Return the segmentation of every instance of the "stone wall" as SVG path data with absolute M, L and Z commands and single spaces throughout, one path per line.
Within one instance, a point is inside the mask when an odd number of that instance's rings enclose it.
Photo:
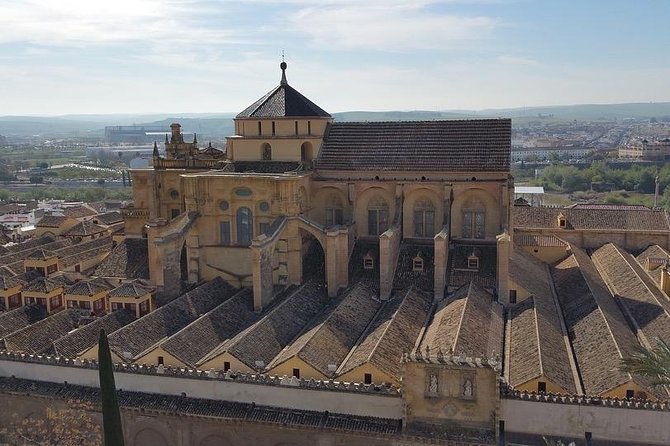
M 116 389 L 172 395 L 186 395 L 190 397 L 257 404 L 261 405 L 357 415 L 400 419 L 402 415 L 402 402 L 398 389 L 325 381 L 310 381 L 261 375 L 207 372 L 179 369 L 115 365 Z M 69 361 L 46 358 L 35 358 L 31 360 L 14 360 L 6 353 L 0 356 L 0 376 L 59 383 L 67 382 L 73 384 L 98 388 L 98 374 L 95 363 Z
M 665 445 L 670 444 L 670 411 L 667 404 L 656 404 L 618 400 L 578 398 L 562 399 L 555 401 L 550 397 L 519 393 L 514 399 L 503 398 L 501 402 L 501 413 L 500 418 L 504 423 L 507 441 L 516 438 L 534 438 L 538 441 L 542 441 L 541 436 L 551 436 L 566 439 L 584 439 L 586 431 L 592 434 L 593 444 L 602 444 L 606 442 L 613 444 L 648 444 Z M 541 402 L 543 398 L 552 402 Z

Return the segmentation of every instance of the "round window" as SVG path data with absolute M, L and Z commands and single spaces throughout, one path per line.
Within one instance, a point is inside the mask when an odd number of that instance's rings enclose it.
M 262 212 L 266 212 L 270 209 L 270 205 L 266 202 L 264 201 L 259 204 L 259 208 Z
M 229 209 L 229 203 L 226 201 L 224 200 L 220 202 L 219 206 L 221 210 L 225 211 Z
M 250 196 L 253 194 L 252 193 L 251 189 L 245 187 L 242 187 L 235 189 L 235 193 L 237 196 L 244 197 Z
M 174 200 L 176 200 L 179 196 L 179 192 L 176 190 L 172 189 L 170 192 L 170 197 Z

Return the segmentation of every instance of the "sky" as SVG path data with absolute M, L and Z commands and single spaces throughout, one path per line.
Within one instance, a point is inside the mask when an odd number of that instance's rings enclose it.
M 48 115 L 114 113 L 200 113 L 239 112 L 279 83 L 282 51 L 288 64 L 288 82 L 328 112 L 363 110 L 470 110 L 547 105 L 670 101 L 669 0 L 303 0 L 0 0 L 0 115 Z

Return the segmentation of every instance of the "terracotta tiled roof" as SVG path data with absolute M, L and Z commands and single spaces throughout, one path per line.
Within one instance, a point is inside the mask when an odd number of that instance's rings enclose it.
M 282 83 L 255 102 L 237 115 L 236 118 L 260 118 L 283 117 L 332 117 L 326 112 L 296 90 L 286 83 Z
M 56 251 L 60 258 L 60 265 L 65 268 L 80 263 L 84 261 L 108 252 L 112 249 L 112 245 L 113 241 L 111 236 L 104 236 L 92 240 L 82 241 L 73 245 Z
M 47 278 L 43 277 L 39 277 L 30 281 L 24 286 L 23 291 L 26 292 L 35 292 L 47 294 L 58 288 L 63 288 L 68 285 L 67 281 L 64 277 L 60 276 L 54 276 Z
M 660 338 L 670 343 L 670 302 L 654 282 L 632 256 L 621 248 L 613 244 L 609 243 L 596 250 L 592 256 L 594 263 L 615 294 L 617 299 L 628 311 L 631 317 L 647 339 L 648 347 L 655 347 L 655 338 Z
M 511 386 L 518 386 L 543 375 L 570 394 L 576 393 L 576 388 L 573 371 L 570 365 L 569 356 L 573 352 L 567 350 L 560 323 L 559 314 L 549 284 L 551 280 L 546 265 L 519 248 L 515 248 L 510 260 L 510 278 L 529 292 L 531 296 L 523 302 L 511 308 L 510 313 L 511 319 L 510 323 L 509 382 Z
M 432 296 L 412 287 L 401 292 L 394 298 L 386 303 L 368 329 L 355 349 L 338 371 L 338 375 L 346 373 L 364 364 L 368 363 L 390 376 L 400 380 L 401 376 L 401 355 L 412 350 L 429 313 L 432 305 Z
M 110 225 L 124 221 L 122 215 L 117 211 L 112 211 L 95 216 L 93 220 L 98 220 L 99 224 Z
M 106 231 L 106 229 L 96 224 L 91 221 L 84 221 L 75 225 L 71 228 L 61 234 L 61 235 L 66 236 L 88 236 L 98 234 Z
M 27 259 L 44 260 L 52 258 L 56 256 L 56 254 L 55 253 L 48 250 L 43 249 L 39 248 L 30 253 L 27 257 Z
M 101 280 L 93 279 L 88 279 L 77 282 L 70 286 L 65 289 L 64 294 L 72 295 L 87 296 L 92 296 L 106 290 L 110 290 L 110 286 L 105 282 Z
M 5 250 L 9 253 L 13 253 L 26 250 L 44 245 L 50 243 L 54 242 L 54 237 L 49 235 L 45 235 L 40 237 L 30 239 L 23 242 L 5 247 Z
M 634 205 L 612 204 L 583 203 L 576 203 L 565 208 L 576 209 L 599 210 L 636 210 L 647 211 L 652 209 L 648 207 L 643 205 Z
M 58 216 L 48 215 L 45 216 L 37 222 L 36 227 L 54 228 L 58 228 L 70 218 L 66 216 Z
M 335 377 L 336 369 L 344 360 L 369 323 L 373 319 L 381 305 L 374 288 L 366 279 L 351 286 L 341 301 L 331 303 L 328 310 L 305 326 L 302 333 L 277 356 L 268 367 L 268 370 L 296 356 L 310 365 L 325 376 Z
M 87 205 L 82 205 L 80 206 L 76 206 L 63 208 L 63 212 L 64 216 L 76 219 L 96 215 L 98 211 Z
M 137 279 L 149 279 L 148 254 L 148 243 L 147 239 L 132 239 L 125 239 L 114 248 L 108 257 L 100 263 L 93 273 L 94 276 L 107 277 L 117 277 Z
M 648 274 L 658 283 L 660 284 L 662 268 L 666 266 L 670 266 L 670 252 L 657 245 L 650 246 L 636 257 L 637 262 L 646 269 Z M 649 269 L 646 268 L 649 262 Z
M 434 172 L 438 171 L 465 172 L 489 171 L 508 172 L 510 168 L 511 138 L 511 119 L 480 119 L 474 120 L 396 122 L 333 123 L 329 126 L 316 163 L 317 170 L 380 170 Z
M 134 314 L 124 309 L 120 309 L 97 319 L 53 341 L 55 354 L 69 358 L 75 358 L 98 343 L 100 330 L 104 329 L 106 334 L 108 335 L 133 321 L 135 318 Z
M 260 320 L 236 336 L 229 342 L 223 345 L 209 356 L 210 358 L 227 351 L 252 369 L 262 370 L 293 340 L 314 317 L 322 311 L 328 301 L 326 290 L 315 279 L 303 285 L 270 311 Z M 257 361 L 263 362 L 263 366 L 255 365 Z
M 123 283 L 117 287 L 113 289 L 108 293 L 108 297 L 133 297 L 135 298 L 144 296 L 148 293 L 154 292 L 154 288 L 147 285 L 137 280 L 132 281 Z
M 621 358 L 631 352 L 637 342 L 604 282 L 586 253 L 573 246 L 573 255 L 556 265 L 551 270 L 557 293 L 579 369 L 585 393 L 591 395 L 598 395 L 632 380 L 632 376 L 625 372 L 620 371 Z
M 260 317 L 254 310 L 252 290 L 244 289 L 209 312 L 199 318 L 166 340 L 161 346 L 165 351 L 192 367 L 197 367 L 201 359 L 225 342 L 231 339 L 254 322 Z
M 492 358 L 502 353 L 503 326 L 501 305 L 493 301 L 493 296 L 473 281 L 458 290 L 452 295 L 444 299 L 438 306 L 421 342 L 420 348 L 422 352 L 428 347 L 433 354 L 441 350 L 445 354 L 462 355 L 470 357 Z
M 218 277 L 194 289 L 132 323 L 115 332 L 109 336 L 110 349 L 122 358 L 131 359 L 136 359 L 163 340 L 177 332 L 233 295 L 236 290 Z M 131 358 L 126 358 L 125 352 L 129 353 Z
M 8 312 L 0 313 L 0 339 L 46 317 L 47 313 L 43 307 L 35 304 L 31 304 L 17 308 Z
M 547 247 L 568 247 L 568 243 L 556 236 L 552 235 L 543 235 L 519 233 L 514 235 L 514 243 L 520 246 Z
M 665 212 L 653 210 L 622 210 L 600 209 L 575 209 L 516 206 L 512 208 L 514 225 L 518 228 L 531 228 L 535 229 L 546 228 L 553 228 L 558 230 L 558 215 L 562 214 L 566 217 L 566 228 L 579 230 L 584 229 L 645 230 L 670 231 L 670 227 Z
M 79 314 L 77 310 L 67 309 L 51 315 L 20 330 L 13 333 L 5 338 L 6 349 L 10 351 L 36 354 L 49 353 L 53 352 L 53 341 L 77 328 L 79 320 Z
M 22 282 L 15 277 L 11 276 L 4 275 L 0 275 L 0 289 L 6 290 L 22 285 Z

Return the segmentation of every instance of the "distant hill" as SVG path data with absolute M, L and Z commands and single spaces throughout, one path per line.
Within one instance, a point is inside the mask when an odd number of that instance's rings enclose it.
M 55 117 L 11 116 L 0 117 L 0 135 L 11 137 L 21 137 L 38 136 L 43 138 L 66 137 L 104 137 L 104 126 L 119 125 L 168 125 L 173 122 L 181 123 L 185 132 L 197 132 L 200 140 L 220 139 L 233 133 L 233 121 L 234 113 L 174 113 L 172 114 L 120 114 L 98 115 L 67 115 Z M 588 121 L 656 118 L 660 120 L 670 121 L 670 102 L 652 103 L 592 104 L 480 110 L 408 111 L 385 111 L 381 112 L 359 111 L 350 111 L 333 114 L 337 121 L 378 121 L 458 119 L 494 117 L 518 118 L 520 123 L 536 117 L 547 119 Z
M 670 118 L 670 102 L 653 102 L 647 103 L 601 104 L 588 104 L 561 106 L 549 106 L 501 109 L 492 109 L 467 112 L 478 116 L 521 117 L 532 117 L 540 115 L 547 116 L 552 115 L 556 118 L 594 121 L 599 120 L 629 119 Z

